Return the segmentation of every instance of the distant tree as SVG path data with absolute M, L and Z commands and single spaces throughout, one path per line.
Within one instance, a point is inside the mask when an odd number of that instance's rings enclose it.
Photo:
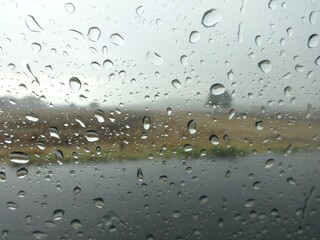
M 219 95 L 214 95 L 211 93 L 209 93 L 208 100 L 207 98 L 206 105 L 214 105 L 221 108 L 226 109 L 230 108 L 232 104 L 232 98 L 229 92 L 227 91 L 226 90 L 223 94 Z

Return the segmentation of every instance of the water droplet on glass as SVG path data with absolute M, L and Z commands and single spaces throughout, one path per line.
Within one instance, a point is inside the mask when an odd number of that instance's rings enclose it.
M 189 38 L 189 42 L 193 44 L 197 43 L 200 39 L 201 37 L 199 32 L 197 31 L 192 31 L 190 34 Z
M 315 24 L 317 19 L 318 13 L 319 12 L 315 10 L 311 12 L 309 16 L 309 20 L 311 24 Z
M 184 55 L 180 57 L 180 61 L 183 66 L 187 66 L 188 64 L 188 57 L 185 55 Z
M 103 63 L 103 68 L 104 68 L 108 70 L 113 68 L 114 64 L 113 63 L 110 59 L 106 59 Z
M 292 177 L 288 177 L 290 178 L 287 178 L 287 182 L 292 185 L 296 185 L 296 179 L 295 181 Z
M 137 173 L 137 174 L 138 181 L 143 181 L 144 179 L 144 178 L 141 168 L 138 168 Z
M 219 139 L 217 135 L 213 134 L 209 137 L 210 142 L 214 145 L 218 145 L 219 143 Z
M 53 215 L 53 219 L 57 221 L 57 220 L 61 220 L 64 215 L 64 210 L 60 209 L 58 209 L 54 211 Z
M 181 84 L 179 80 L 177 79 L 173 79 L 175 80 L 171 80 L 173 81 L 171 82 L 174 88 L 175 87 L 177 89 L 181 89 Z
M 64 155 L 62 151 L 61 150 L 57 150 L 55 151 L 55 155 L 56 161 L 60 164 L 62 164 L 64 160 Z
M 209 199 L 208 196 L 204 195 L 200 197 L 199 200 L 200 204 L 202 204 L 203 205 L 207 203 Z
M 80 194 L 81 190 L 81 188 L 77 187 L 76 186 L 73 190 L 73 194 L 77 196 Z
M 35 114 L 31 112 L 26 115 L 26 119 L 33 122 L 37 122 L 39 119 L 39 117 Z
M 211 94 L 216 95 L 221 95 L 225 93 L 225 89 L 226 90 L 224 85 L 219 83 L 215 83 L 217 84 L 213 84 L 210 88 L 210 90 Z
M 144 12 L 144 7 L 142 6 L 140 6 L 136 8 L 136 12 L 139 16 L 143 16 L 142 15 Z
M 193 150 L 193 146 L 189 144 L 185 144 L 184 147 L 184 152 L 191 152 Z
M 292 89 L 292 87 L 288 86 L 286 87 L 285 87 L 284 91 L 285 97 L 291 97 Z
M 168 116 L 171 116 L 172 114 L 172 109 L 173 108 L 169 107 L 168 106 L 167 111 Z
M 105 113 L 101 110 L 99 109 L 95 111 L 94 114 L 95 117 L 99 123 L 101 123 L 105 122 Z
M 14 202 L 7 202 L 7 205 L 8 209 L 13 210 L 19 209 L 18 208 L 19 206 Z
M 69 81 L 69 85 L 72 91 L 76 92 L 80 90 L 81 88 L 81 81 L 76 77 L 71 77 Z
M 148 62 L 149 63 L 159 66 L 163 64 L 163 62 L 164 62 L 162 58 L 158 53 L 149 51 L 146 56 L 146 58 Z
M 71 227 L 77 230 L 81 228 L 82 226 L 81 222 L 79 221 L 81 220 L 75 219 L 71 221 Z
M 28 163 L 30 159 L 29 158 L 27 154 L 23 152 L 16 151 L 9 153 L 10 160 L 11 162 L 19 164 L 24 164 Z
M 146 131 L 147 130 L 150 128 L 151 124 L 151 119 L 147 116 L 146 115 L 143 119 L 143 127 Z
M 270 9 L 274 10 L 277 6 L 277 1 L 275 0 L 270 0 L 268 6 Z
M 40 44 L 38 43 L 32 43 L 31 46 L 32 49 L 35 53 L 39 53 L 40 52 L 42 48 Z
M 0 181 L 2 182 L 6 181 L 6 173 L 4 172 L 0 172 Z
M 317 34 L 313 34 L 309 37 L 308 42 L 308 46 L 309 48 L 313 48 L 317 46 L 319 42 L 319 35 Z
M 233 118 L 234 117 L 236 112 L 235 111 L 234 109 L 231 109 L 229 112 L 228 118 L 229 120 Z
M 70 14 L 72 14 L 75 10 L 75 6 L 71 3 L 66 3 L 64 6 L 66 12 Z
M 255 39 L 255 42 L 257 46 L 261 46 L 262 44 L 262 37 L 259 35 L 257 35 Z
M 100 29 L 97 27 L 92 27 L 90 28 L 89 29 L 87 35 L 89 39 L 90 40 L 94 42 L 98 41 L 100 37 L 101 33 Z
M 111 35 L 110 38 L 110 42 L 115 45 L 119 46 L 123 46 L 124 45 L 124 41 L 123 37 L 119 34 L 117 33 L 115 33 Z
M 269 73 L 271 71 L 272 67 L 272 65 L 270 61 L 268 60 L 263 60 L 259 62 L 258 65 L 258 66 L 262 72 L 267 73 Z
M 99 208 L 103 208 L 105 206 L 104 201 L 102 198 L 96 198 L 94 199 L 93 200 L 93 201 L 96 207 Z
M 266 160 L 265 164 L 265 168 L 271 168 L 274 164 L 274 159 L 269 159 L 267 160 Z
M 16 171 L 16 176 L 19 178 L 25 178 L 27 176 L 28 172 L 28 170 L 27 169 L 23 167 L 24 168 L 21 168 Z
M 255 124 L 256 128 L 258 131 L 263 130 L 263 121 L 257 121 Z
M 99 140 L 99 136 L 97 132 L 93 130 L 89 130 L 85 132 L 84 135 L 87 141 L 90 142 L 94 142 Z
M 54 137 L 55 138 L 60 139 L 59 132 L 57 128 L 55 127 L 50 127 L 49 129 L 49 133 L 50 137 Z
M 316 65 L 320 66 L 320 56 L 316 58 L 315 63 Z
M 248 199 L 245 204 L 244 206 L 248 208 L 251 207 L 253 207 L 255 203 L 255 199 Z
M 191 120 L 189 121 L 187 126 L 188 126 L 189 133 L 192 134 L 196 133 L 196 121 L 195 120 Z
M 207 11 L 206 11 L 203 16 L 201 22 L 205 27 L 212 27 L 214 26 L 222 20 L 222 16 L 218 10 L 216 9 L 211 9 Z
M 42 32 L 44 30 L 39 24 L 33 16 L 29 15 L 28 14 L 25 18 L 25 23 L 28 29 L 33 32 Z
M 81 127 L 85 128 L 86 126 L 83 120 L 79 115 L 78 117 L 76 117 L 75 121 L 79 123 Z

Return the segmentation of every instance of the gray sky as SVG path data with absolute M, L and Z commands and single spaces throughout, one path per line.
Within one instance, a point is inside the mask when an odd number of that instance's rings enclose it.
M 0 92 L 2 96 L 19 97 L 34 93 L 45 96 L 48 102 L 59 103 L 67 101 L 79 104 L 87 104 L 95 100 L 112 105 L 122 103 L 126 105 L 182 98 L 195 102 L 206 98 L 213 83 L 223 84 L 232 95 L 235 105 L 267 105 L 273 102 L 273 106 L 277 106 L 282 99 L 284 108 L 307 108 L 307 103 L 311 103 L 314 107 L 319 107 L 319 86 L 320 66 L 315 64 L 315 60 L 320 54 L 320 44 L 312 48 L 308 48 L 308 39 L 313 34 L 320 34 L 320 19 L 317 19 L 319 5 L 318 1 L 304 1 L 296 0 L 288 1 L 284 4 L 280 1 L 257 1 L 252 0 L 206 1 L 104 1 L 73 1 L 76 10 L 72 13 L 68 13 L 65 5 L 69 1 L 0 1 L 0 7 L 0 66 L 1 71 Z M 222 20 L 212 27 L 206 27 L 200 23 L 204 13 L 211 9 L 217 9 Z M 100 29 L 101 35 L 97 41 L 91 41 L 86 34 L 92 26 Z M 79 77 L 83 86 L 75 93 L 69 86 L 70 77 Z M 266 59 L 272 63 L 272 69 L 267 73 L 261 72 L 257 63 Z M 119 34 L 124 39 L 122 47 L 113 44 L 109 37 L 115 33 Z M 200 35 L 199 41 L 193 44 L 188 41 L 191 31 L 197 31 Z M 103 63 L 107 58 L 113 62 L 113 66 L 110 70 L 103 67 Z M 181 88 L 177 89 L 170 84 L 174 78 L 181 82 Z M 180 58 L 185 54 L 188 58 L 188 66 L 181 65 Z M 34 78 L 26 68 L 27 62 L 40 84 L 33 82 Z M 93 69 L 91 62 L 99 62 L 101 69 Z M 255 43 L 256 36 L 261 35 L 261 46 Z M 232 70 L 234 79 L 228 79 L 227 74 Z M 42 28 L 33 23 L 29 15 L 33 17 Z M 151 58 L 155 51 L 161 58 Z M 85 96 L 87 100 L 79 100 L 79 95 Z M 107 47 L 108 52 L 102 52 L 103 45 Z M 287 28 L 292 28 L 292 36 L 288 33 Z M 34 43 L 41 44 L 41 52 L 37 47 Z M 292 90 L 284 94 L 285 87 Z M 141 5 L 140 12 L 135 10 Z M 22 83 L 27 89 L 21 88 Z M 77 30 L 79 34 L 69 29 Z M 15 64 L 14 70 L 10 64 Z

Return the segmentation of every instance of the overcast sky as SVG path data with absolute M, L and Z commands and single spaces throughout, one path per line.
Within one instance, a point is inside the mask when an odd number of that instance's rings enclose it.
M 289 1 L 256 1 L 252 0 L 206 1 L 124 1 L 72 1 L 73 6 L 66 1 L 28 1 L 0 1 L 0 67 L 1 71 L 0 92 L 2 96 L 19 97 L 34 93 L 39 96 L 44 95 L 48 102 L 57 103 L 66 102 L 80 104 L 87 104 L 93 101 L 112 105 L 122 103 L 129 105 L 145 102 L 160 101 L 181 98 L 195 102 L 206 98 L 212 85 L 216 83 L 224 84 L 226 90 L 232 94 L 235 105 L 278 105 L 279 100 L 286 107 L 307 108 L 307 103 L 311 103 L 313 107 L 319 107 L 319 86 L 320 66 L 314 63 L 320 53 L 320 45 L 314 37 L 314 48 L 308 47 L 308 40 L 313 33 L 320 35 L 319 2 L 295 0 Z M 216 9 L 213 18 L 206 20 L 218 22 L 213 26 L 207 27 L 202 24 L 203 15 L 211 9 Z M 81 82 L 80 90 L 70 88 L 68 80 L 72 77 L 77 77 Z M 264 72 L 257 66 L 261 60 L 270 60 L 271 71 Z M 190 43 L 189 38 L 192 31 L 197 31 L 196 43 Z M 178 79 L 182 88 L 175 88 L 172 84 L 173 79 Z M 113 62 L 113 66 L 102 63 L 108 59 Z M 187 62 L 181 63 L 182 55 L 187 56 Z M 26 68 L 28 63 L 32 73 Z M 98 62 L 100 67 L 93 63 Z

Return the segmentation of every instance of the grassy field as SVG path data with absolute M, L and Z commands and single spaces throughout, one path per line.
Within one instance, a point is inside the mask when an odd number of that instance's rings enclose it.
M 296 151 L 311 151 L 320 148 L 320 141 L 316 134 L 320 132 L 320 122 L 316 119 L 305 119 L 284 114 L 280 119 L 277 115 L 267 114 L 250 114 L 238 113 L 230 120 L 227 113 L 209 111 L 204 112 L 173 111 L 169 117 L 167 111 L 159 112 L 119 110 L 105 111 L 105 122 L 99 123 L 94 114 L 95 109 L 83 108 L 76 108 L 71 110 L 47 110 L 36 114 L 40 117 L 36 123 L 25 118 L 26 112 L 12 112 L 8 117 L 0 119 L 2 125 L 0 160 L 7 163 L 10 159 L 9 154 L 14 151 L 24 152 L 30 157 L 30 163 L 56 162 L 55 151 L 59 150 L 63 152 L 64 158 L 62 162 L 119 160 L 148 159 L 163 159 L 178 158 L 183 159 L 205 157 L 233 157 L 255 153 L 262 153 L 268 151 L 287 154 Z M 93 130 L 98 134 L 99 140 L 92 142 L 88 142 L 84 135 L 87 130 Z M 192 135 L 188 129 L 188 123 L 192 119 L 196 124 L 196 132 Z M 151 120 L 150 129 L 145 130 L 143 126 L 143 119 L 147 115 Z M 59 139 L 51 136 L 48 131 L 51 126 L 58 129 Z M 214 133 L 218 138 L 217 145 L 212 144 L 209 139 Z M 86 127 L 81 126 L 75 119 L 80 116 Z M 46 149 L 41 149 L 37 146 L 41 142 Z M 262 121 L 257 129 L 256 122 Z

